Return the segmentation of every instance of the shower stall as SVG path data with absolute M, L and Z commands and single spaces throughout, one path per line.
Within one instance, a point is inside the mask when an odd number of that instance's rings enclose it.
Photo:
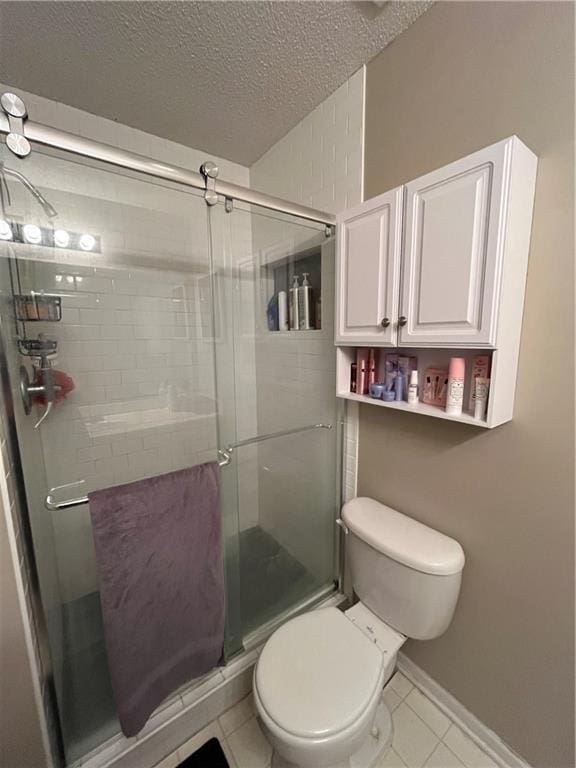
M 339 569 L 335 523 L 340 501 L 341 419 L 335 395 L 333 334 L 334 244 L 331 218 L 262 197 L 253 192 L 213 180 L 30 123 L 33 153 L 23 161 L 0 144 L 0 366 L 3 378 L 6 437 L 14 458 L 31 591 L 35 594 L 43 645 L 55 707 L 53 713 L 67 765 L 76 761 L 119 731 L 108 675 L 87 492 L 218 459 L 221 464 L 221 503 L 227 591 L 226 659 L 252 647 L 287 616 L 324 599 L 335 590 Z M 306 271 L 312 284 L 308 328 L 291 330 L 278 320 L 277 296 Z

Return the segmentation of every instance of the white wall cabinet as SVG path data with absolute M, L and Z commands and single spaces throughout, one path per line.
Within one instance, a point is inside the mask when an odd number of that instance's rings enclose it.
M 338 234 L 337 239 L 339 251 L 336 286 L 337 296 L 336 338 L 338 342 L 356 344 L 373 343 L 394 346 L 396 342 L 396 320 L 398 313 L 401 257 L 402 196 L 404 188 L 400 187 L 372 199 L 338 216 Z
M 399 329 L 399 343 L 403 346 L 495 346 L 496 338 L 498 301 L 506 236 L 510 170 L 513 152 L 522 153 L 522 148 L 517 139 L 511 139 L 482 150 L 406 184 L 402 291 L 399 315 L 407 320 Z
M 490 399 L 486 427 L 511 419 L 522 318 L 537 164 L 537 157 L 516 137 L 510 137 L 344 212 L 337 217 L 337 271 L 336 344 L 342 347 L 367 346 L 430 350 L 454 350 L 454 355 L 480 349 L 493 350 Z M 339 371 L 338 394 L 345 396 L 347 371 Z M 343 351 L 339 359 L 347 366 L 351 354 Z

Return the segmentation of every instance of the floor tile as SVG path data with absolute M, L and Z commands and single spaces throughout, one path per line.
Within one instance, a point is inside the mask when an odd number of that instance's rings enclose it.
M 400 757 L 394 750 L 393 748 L 389 748 L 376 764 L 375 768 L 406 768 L 406 765 Z
M 421 768 L 439 742 L 438 738 L 426 724 L 416 715 L 414 711 L 403 702 L 398 707 L 392 714 L 394 729 L 393 742 L 392 746 L 409 768 Z
M 390 712 L 392 713 L 402 701 L 401 697 L 388 685 L 383 692 L 383 699 Z
M 496 768 L 496 763 L 487 755 L 467 736 L 455 725 L 451 725 L 443 740 L 446 745 L 462 762 L 468 768 Z
M 452 723 L 447 716 L 429 699 L 420 692 L 417 688 L 414 688 L 405 699 L 405 703 L 411 707 L 416 713 L 431 729 L 439 738 L 442 738 Z
M 242 699 L 241 701 L 219 717 L 219 722 L 223 732 L 226 737 L 235 731 L 239 727 L 256 714 L 253 696 L 251 694 Z
M 452 751 L 446 747 L 444 743 L 440 742 L 426 762 L 425 764 L 425 768 L 464 768 L 464 765 Z
M 220 727 L 217 721 L 213 721 L 190 739 L 179 747 L 177 751 L 180 762 L 181 762 L 198 749 L 210 739 L 216 737 L 222 745 L 224 741 L 224 736 Z
M 400 672 L 396 672 L 388 684 L 401 699 L 404 699 L 410 692 L 413 688 L 412 683 Z
M 228 737 L 228 742 L 235 758 L 238 768 L 266 768 L 270 763 L 272 752 L 272 747 L 266 739 L 259 725 L 257 718 L 253 717 Z
M 221 742 L 221 746 L 225 754 L 228 763 L 230 768 L 238 768 L 237 764 L 235 759 L 231 748 L 227 740 L 225 739 Z

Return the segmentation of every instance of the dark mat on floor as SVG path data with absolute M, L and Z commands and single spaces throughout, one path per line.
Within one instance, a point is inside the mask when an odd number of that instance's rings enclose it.
M 217 738 L 212 738 L 195 752 L 179 764 L 178 768 L 229 768 L 229 764 Z

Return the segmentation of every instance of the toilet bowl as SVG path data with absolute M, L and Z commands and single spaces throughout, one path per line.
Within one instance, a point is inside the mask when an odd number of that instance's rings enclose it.
M 274 634 L 263 649 L 254 672 L 254 696 L 261 723 L 276 752 L 284 761 L 275 760 L 275 765 L 318 766 L 354 766 L 354 754 L 364 749 L 363 761 L 356 763 L 363 768 L 374 762 L 390 741 L 391 733 L 390 717 L 382 703 L 382 689 L 394 670 L 397 651 L 406 638 L 387 627 L 362 605 L 358 604 L 345 614 L 335 608 L 320 609 L 291 620 Z
M 394 672 L 398 651 L 408 636 L 420 639 L 438 637 L 451 621 L 459 593 L 464 554 L 458 542 L 371 499 L 358 498 L 344 505 L 342 516 L 352 583 L 359 602 L 344 613 L 335 608 L 319 609 L 292 619 L 279 628 L 267 641 L 255 666 L 253 686 L 255 702 L 262 726 L 274 749 L 272 767 L 293 766 L 300 768 L 371 768 L 391 742 L 392 730 L 391 717 L 382 699 L 383 687 Z

